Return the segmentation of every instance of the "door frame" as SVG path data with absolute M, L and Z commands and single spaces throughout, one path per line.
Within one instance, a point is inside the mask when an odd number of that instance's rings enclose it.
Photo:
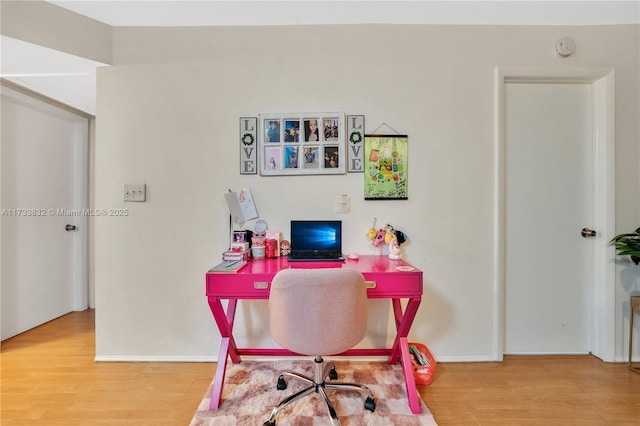
M 615 71 L 611 68 L 525 68 L 495 67 L 495 81 L 495 168 L 494 267 L 494 360 L 503 361 L 505 338 L 505 289 L 506 261 L 505 257 L 506 235 L 506 130 L 505 83 L 563 83 L 588 84 L 592 85 L 593 147 L 593 173 L 594 199 L 593 204 L 594 224 L 585 224 L 599 231 L 594 241 L 591 296 L 590 352 L 604 361 L 613 362 L 615 354 L 615 279 L 614 248 L 608 244 L 609 236 L 613 236 L 615 231 Z
M 80 212 L 87 211 L 89 198 L 89 147 L 93 126 L 94 116 L 5 79 L 0 79 L 0 93 L 16 102 L 32 108 L 45 110 L 62 117 L 71 114 L 77 118 L 74 127 L 74 134 L 73 183 L 73 209 Z M 89 257 L 89 215 L 81 214 L 68 217 L 69 223 L 77 226 L 72 246 L 72 263 L 73 291 L 72 310 L 77 311 L 83 311 L 89 307 L 89 273 L 88 269 Z

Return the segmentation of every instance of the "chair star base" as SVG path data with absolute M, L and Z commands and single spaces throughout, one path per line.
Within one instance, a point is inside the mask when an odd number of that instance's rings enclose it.
M 367 397 L 364 404 L 364 408 L 370 411 L 375 411 L 375 402 L 372 393 L 367 386 L 351 383 L 344 383 L 340 382 L 328 383 L 324 380 L 328 377 L 332 380 L 337 380 L 337 373 L 333 362 L 327 362 L 326 364 L 321 356 L 317 356 L 314 361 L 314 378 L 307 377 L 297 373 L 290 371 L 283 372 L 278 378 L 277 389 L 282 390 L 287 387 L 284 377 L 286 376 L 296 380 L 299 380 L 309 385 L 307 387 L 281 400 L 273 409 L 269 418 L 264 424 L 264 426 L 276 426 L 275 420 L 279 411 L 286 406 L 306 396 L 316 393 L 322 397 L 325 403 L 332 425 L 336 426 L 341 424 L 335 410 L 327 395 L 326 390 L 352 390 L 367 394 Z

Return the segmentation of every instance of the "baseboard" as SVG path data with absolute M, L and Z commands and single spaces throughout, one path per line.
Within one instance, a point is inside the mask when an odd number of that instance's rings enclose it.
M 217 362 L 217 356 L 136 356 L 114 355 L 99 355 L 94 358 L 94 362 L 182 362 L 186 363 L 191 362 Z M 436 357 L 437 362 L 492 362 L 497 361 L 489 356 L 450 356 Z M 362 357 L 330 356 L 329 358 L 333 360 L 364 361 L 374 362 L 379 361 L 386 361 L 388 357 L 380 356 Z M 294 356 L 273 357 L 255 356 L 242 356 L 242 360 L 266 361 L 300 359 L 300 357 Z
M 211 363 L 217 362 L 217 356 L 134 356 L 112 355 L 101 355 L 94 358 L 94 362 L 178 362 L 187 363 L 191 362 L 200 363 L 206 362 Z M 486 355 L 478 355 L 474 356 L 437 356 L 435 360 L 439 363 L 482 362 L 500 362 L 490 356 Z M 332 356 L 327 358 L 334 360 L 365 361 L 387 361 L 386 357 L 377 356 L 369 357 L 348 357 Z M 266 361 L 300 359 L 300 357 L 275 357 L 253 356 L 242 356 L 242 360 Z M 618 358 L 615 362 L 628 362 L 628 360 Z M 550 357 L 554 354 L 548 354 Z
M 500 362 L 493 357 L 494 356 L 486 355 L 462 356 L 441 356 L 433 355 L 438 363 L 445 363 L 452 362 L 450 363 L 459 362 Z
M 194 362 L 217 362 L 217 356 L 134 356 L 112 355 L 98 355 L 94 357 L 94 362 L 179 362 L 183 363 Z

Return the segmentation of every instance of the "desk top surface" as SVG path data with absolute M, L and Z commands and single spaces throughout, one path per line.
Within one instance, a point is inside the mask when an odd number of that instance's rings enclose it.
M 282 269 L 293 268 L 350 268 L 355 269 L 362 273 L 421 273 L 422 271 L 402 259 L 397 260 L 391 259 L 387 256 L 383 255 L 361 255 L 358 260 L 347 259 L 343 262 L 289 262 L 288 257 L 282 257 L 271 259 L 254 259 L 248 262 L 248 264 L 239 270 L 236 274 L 264 274 L 275 273 Z

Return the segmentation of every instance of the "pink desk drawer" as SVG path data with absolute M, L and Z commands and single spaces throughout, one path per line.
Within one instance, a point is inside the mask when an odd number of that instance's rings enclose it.
M 253 274 L 245 276 L 236 274 L 207 274 L 207 285 L 206 294 L 208 297 L 239 298 L 266 299 L 269 297 L 270 285 L 273 274 Z
M 423 289 L 422 271 L 404 274 L 394 274 L 394 277 L 388 274 L 363 273 L 367 284 L 368 298 L 410 297 L 422 294 Z

